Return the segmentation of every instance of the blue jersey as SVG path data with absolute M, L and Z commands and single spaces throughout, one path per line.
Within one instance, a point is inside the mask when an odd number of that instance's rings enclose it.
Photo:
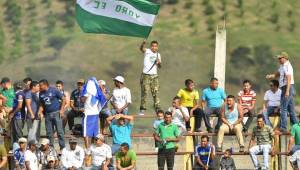
M 223 103 L 226 98 L 226 95 L 223 89 L 218 87 L 218 88 L 214 90 L 209 87 L 205 89 L 204 89 L 202 93 L 202 100 L 205 101 L 206 101 L 207 107 L 212 108 L 217 108 L 221 107 Z
M 31 107 L 32 111 L 37 118 L 37 116 L 39 105 L 39 98 L 38 93 L 34 93 L 30 91 L 27 91 L 25 94 L 25 99 L 30 99 L 31 101 Z M 26 117 L 31 118 L 31 115 L 29 114 L 26 115 L 28 116 Z
M 63 96 L 61 92 L 59 92 L 56 88 L 50 87 L 49 86 L 48 90 L 42 91 L 40 92 L 39 97 L 41 103 L 44 108 L 46 114 L 47 113 L 56 112 L 60 110 L 61 105 L 60 100 L 62 100 Z
M 19 147 L 16 151 L 15 149 L 13 156 L 14 154 L 14 159 L 17 163 L 18 162 L 19 165 L 21 169 L 25 168 L 25 152 L 22 152 Z
M 204 147 L 199 146 L 201 145 L 197 145 L 195 149 L 195 156 L 198 156 L 202 162 L 202 163 L 206 165 L 208 160 L 210 148 L 211 148 L 210 146 Z M 210 166 L 212 164 L 212 160 L 210 158 L 209 163 Z M 215 151 L 211 151 L 211 153 L 213 152 Z
M 26 112 L 25 109 L 25 95 L 24 91 L 20 90 L 18 92 L 17 90 L 15 97 L 13 101 L 13 110 L 16 110 L 18 106 L 19 101 L 20 102 L 22 102 L 22 107 L 19 111 L 15 112 L 14 117 L 14 119 L 25 119 Z

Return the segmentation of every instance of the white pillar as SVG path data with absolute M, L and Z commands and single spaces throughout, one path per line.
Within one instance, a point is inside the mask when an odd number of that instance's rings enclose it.
M 216 37 L 215 54 L 215 58 L 214 73 L 214 77 L 216 77 L 219 81 L 219 87 L 223 88 L 225 91 L 225 84 L 226 60 L 226 34 L 225 23 L 223 28 L 219 28 L 218 26 L 216 33 Z

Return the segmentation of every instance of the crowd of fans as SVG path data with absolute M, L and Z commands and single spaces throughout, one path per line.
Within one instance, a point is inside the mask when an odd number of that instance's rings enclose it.
M 12 83 L 8 77 L 2 78 L 0 93 L 0 131 L 3 136 L 0 141 L 0 168 L 4 169 L 8 167 L 8 160 L 7 151 L 12 151 L 13 159 L 8 168 L 21 170 L 26 169 L 34 170 L 41 169 L 64 169 L 69 170 L 82 169 L 103 170 L 120 169 L 135 169 L 137 157 L 133 149 L 131 136 L 134 118 L 129 112 L 128 107 L 132 103 L 130 90 L 125 85 L 125 79 L 121 75 L 113 78 L 115 86 L 111 92 L 103 79 L 98 81 L 93 77 L 86 80 L 80 78 L 77 82 L 77 88 L 70 93 L 65 90 L 63 81 L 58 80 L 55 87 L 50 86 L 46 79 L 36 81 L 29 78 Z M 269 81 L 270 89 L 265 92 L 262 112 L 255 113 L 256 103 L 256 93 L 250 80 L 243 80 L 243 89 L 237 93 L 237 96 L 227 95 L 223 89 L 219 87 L 219 82 L 217 78 L 211 78 L 209 86 L 203 90 L 201 98 L 195 87 L 194 81 L 190 79 L 185 80 L 185 87 L 179 90 L 173 99 L 171 106 L 165 112 L 161 109 L 159 100 L 157 70 L 148 75 L 149 71 L 154 68 L 152 64 L 146 62 L 147 67 L 143 71 L 141 84 L 142 96 L 140 115 L 144 115 L 146 110 L 146 102 L 147 90 L 151 90 L 154 101 L 154 107 L 156 111 L 156 118 L 153 123 L 155 147 L 157 158 L 158 169 L 164 169 L 165 162 L 169 170 L 173 169 L 175 157 L 182 134 L 199 133 L 201 140 L 195 147 L 194 169 L 199 169 L 203 170 L 214 169 L 213 164 L 217 152 L 225 152 L 220 161 L 220 167 L 225 170 L 236 169 L 232 155 L 232 149 L 223 150 L 224 134 L 235 134 L 240 147 L 239 152 L 244 152 L 248 150 L 255 169 L 269 169 L 269 154 L 273 155 L 277 154 L 276 146 L 279 134 L 288 132 L 287 114 L 291 120 L 291 135 L 288 148 L 288 152 L 292 155 L 290 160 L 293 167 L 300 165 L 300 126 L 295 111 L 294 94 L 295 96 L 293 70 L 287 53 L 283 52 L 277 56 L 280 66 L 277 72 L 266 76 Z M 145 49 L 143 43 L 140 49 L 145 54 L 145 58 L 154 56 L 156 67 L 161 64 L 161 58 L 157 51 L 159 43 L 152 41 L 150 49 Z M 243 133 L 247 134 L 254 117 L 256 117 L 256 124 L 251 131 L 251 139 L 248 147 L 245 146 Z M 280 114 L 280 125 L 274 128 L 269 119 L 272 114 Z M 112 144 L 106 144 L 104 130 L 109 128 L 112 139 Z M 209 142 L 211 133 L 217 133 L 217 141 L 216 146 Z M 210 119 L 212 115 L 216 115 L 218 119 L 215 127 L 212 126 Z M 41 126 L 43 120 L 45 125 L 46 137 L 41 138 Z M 256 155 L 263 152 L 263 164 L 259 163 Z M 82 117 L 82 123 L 78 125 L 73 122 L 75 117 Z M 58 137 L 59 151 L 54 148 L 54 137 Z M 80 143 L 76 135 L 84 137 L 84 148 Z M 68 132 L 73 132 L 66 146 L 65 139 Z M 23 135 L 25 123 L 27 128 L 27 138 Z M 190 118 L 195 117 L 195 124 L 191 125 Z M 201 125 L 203 119 L 207 133 L 203 129 Z M 116 162 L 112 160 L 114 154 Z M 65 130 L 68 124 L 69 131 Z

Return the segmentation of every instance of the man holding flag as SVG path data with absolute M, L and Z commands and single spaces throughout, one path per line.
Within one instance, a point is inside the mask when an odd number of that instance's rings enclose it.
M 106 102 L 106 99 L 101 90 L 95 77 L 92 77 L 88 79 L 83 87 L 83 89 L 81 94 L 81 98 L 84 104 L 84 116 L 82 120 L 83 130 L 83 135 L 85 143 L 85 147 L 89 149 L 91 142 L 91 138 L 97 136 L 99 132 L 99 113 L 101 110 L 102 106 L 104 106 Z
M 143 70 L 140 81 L 141 89 L 141 100 L 140 111 L 140 115 L 144 115 L 144 113 L 146 109 L 146 100 L 149 92 L 150 90 L 154 101 L 154 107 L 156 111 L 161 109 L 160 108 L 160 101 L 158 96 L 159 92 L 158 67 L 159 69 L 161 65 L 161 56 L 158 52 L 158 42 L 156 41 L 152 41 L 150 47 L 150 49 L 146 48 L 145 49 L 146 40 L 144 40 L 140 47 L 141 52 L 143 52 L 144 56 L 144 63 Z

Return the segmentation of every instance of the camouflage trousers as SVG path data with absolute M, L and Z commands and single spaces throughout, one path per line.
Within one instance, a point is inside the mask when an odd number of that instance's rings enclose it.
M 160 101 L 158 96 L 159 92 L 159 84 L 158 75 L 150 75 L 144 74 L 142 73 L 140 81 L 141 89 L 141 101 L 140 110 L 146 110 L 146 102 L 149 92 L 151 92 L 153 99 L 154 103 L 154 107 L 156 110 L 160 109 Z

